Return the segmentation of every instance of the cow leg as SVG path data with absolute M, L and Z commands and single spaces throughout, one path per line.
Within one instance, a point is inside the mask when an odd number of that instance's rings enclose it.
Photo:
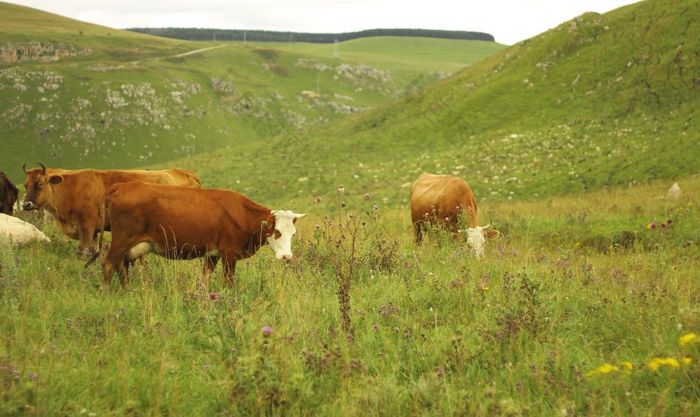
M 131 264 L 131 260 L 130 262 L 125 256 L 125 258 L 122 263 L 121 263 L 117 269 L 120 278 L 120 282 L 123 288 L 126 289 L 128 284 L 128 271 Z
M 233 287 L 233 277 L 235 273 L 236 261 L 235 259 L 223 259 L 223 269 L 224 273 L 225 283 L 227 287 Z
M 219 260 L 219 256 L 208 256 L 204 258 L 203 267 L 203 272 L 206 277 L 207 277 L 214 271 Z
M 418 221 L 417 221 L 413 223 L 414 228 L 414 232 L 415 242 L 417 243 L 421 243 L 423 237 L 422 235 L 423 231 L 423 227 L 422 222 Z
M 208 289 L 210 275 L 212 274 L 215 269 L 218 262 L 219 258 L 218 256 L 208 256 L 204 258 L 203 265 L 203 274 L 202 283 L 205 289 Z
M 104 283 L 106 286 L 110 286 L 112 277 L 115 271 L 119 274 L 123 286 L 126 280 L 127 270 L 124 263 L 128 263 L 128 259 L 126 258 L 127 246 L 115 244 L 113 242 L 110 246 L 107 254 L 104 259 L 103 269 L 104 275 Z
M 79 230 L 79 244 L 78 255 L 88 255 L 91 253 L 93 241 L 93 237 L 97 227 L 93 224 L 87 224 L 80 227 Z

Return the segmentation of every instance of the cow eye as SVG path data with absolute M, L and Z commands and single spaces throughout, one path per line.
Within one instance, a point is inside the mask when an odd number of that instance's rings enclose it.
M 281 232 L 279 230 L 275 229 L 274 233 L 274 237 L 275 239 L 279 239 L 281 236 Z

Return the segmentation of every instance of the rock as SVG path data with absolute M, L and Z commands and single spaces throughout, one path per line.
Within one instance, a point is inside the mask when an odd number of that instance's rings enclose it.
M 35 241 L 50 242 L 50 239 L 42 232 L 33 225 L 18 218 L 0 213 L 0 238 L 8 238 L 14 246 L 23 246 Z
M 669 189 L 667 193 L 667 198 L 670 199 L 679 199 L 682 193 L 678 183 L 674 183 Z

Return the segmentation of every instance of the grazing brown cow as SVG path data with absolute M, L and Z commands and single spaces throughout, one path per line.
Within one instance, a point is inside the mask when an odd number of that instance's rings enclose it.
M 134 170 L 76 170 L 48 169 L 41 163 L 41 167 L 28 170 L 22 165 L 27 177 L 25 183 L 26 193 L 22 207 L 26 210 L 45 209 L 56 219 L 64 233 L 73 239 L 79 240 L 78 254 L 87 255 L 96 248 L 95 236 L 102 225 L 100 211 L 105 193 L 113 184 L 132 181 L 140 181 L 200 188 L 200 182 L 196 175 L 190 171 L 175 169 L 156 171 Z M 105 218 L 105 230 L 110 230 L 109 218 Z
M 13 209 L 14 205 L 18 198 L 18 190 L 7 175 L 0 171 L 0 213 L 9 215 L 13 215 Z
M 294 224 L 296 219 L 306 215 L 283 210 L 271 210 L 256 203 L 237 192 L 219 189 L 190 189 L 174 186 L 131 182 L 113 186 L 105 196 L 103 213 L 111 219 L 112 239 L 108 252 L 104 260 L 104 279 L 106 284 L 110 283 L 114 270 L 118 272 L 121 282 L 125 286 L 129 265 L 133 260 L 152 252 L 170 259 L 180 259 L 205 258 L 205 274 L 211 273 L 221 257 L 227 285 L 231 286 L 237 261 L 254 255 L 261 246 L 269 243 L 279 260 L 292 260 L 291 241 L 296 231 Z M 100 234 L 100 248 L 103 242 Z
M 473 192 L 468 184 L 462 179 L 454 176 L 423 173 L 413 184 L 411 188 L 411 213 L 416 242 L 421 242 L 423 229 L 429 224 L 441 226 L 454 233 L 458 233 L 460 216 L 468 216 L 469 227 L 467 230 L 469 243 L 477 257 L 482 257 L 485 239 L 483 231 L 491 225 L 479 227 L 477 219 L 477 207 Z

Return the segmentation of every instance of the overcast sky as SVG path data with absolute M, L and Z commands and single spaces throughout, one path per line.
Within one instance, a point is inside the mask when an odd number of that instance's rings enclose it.
M 603 13 L 636 1 L 630 0 L 422 0 L 290 0 L 286 1 L 256 0 L 8 0 L 13 3 L 25 5 L 81 20 L 116 28 L 139 27 L 197 27 L 243 29 L 259 29 L 306 32 L 342 32 L 376 28 L 417 28 L 479 31 L 494 34 L 496 41 L 509 45 L 539 34 L 587 11 Z

